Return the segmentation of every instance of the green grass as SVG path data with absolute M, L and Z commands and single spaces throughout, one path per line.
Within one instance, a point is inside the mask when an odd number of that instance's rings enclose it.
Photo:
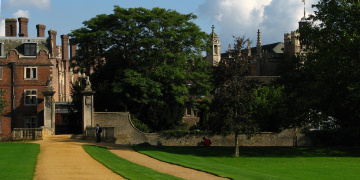
M 31 143 L 0 143 L 0 179 L 5 180 L 9 179 L 10 180 L 21 179 L 19 180 L 33 179 L 34 174 L 38 155 L 40 151 L 40 145 Z
M 110 152 L 107 148 L 89 145 L 83 145 L 84 150 L 92 157 L 114 172 L 118 174 L 127 179 L 139 180 L 142 179 L 150 180 L 155 179 L 164 179 L 168 180 L 175 179 L 182 179 L 167 174 L 161 173 L 152 169 L 136 164 L 122 158 L 121 158 L 114 154 Z
M 315 179 L 360 179 L 360 148 L 323 148 L 301 147 L 240 147 L 240 157 L 234 157 L 234 147 L 164 147 L 161 149 L 155 147 L 133 146 L 134 149 L 139 152 L 163 161 L 207 172 L 232 179 Z

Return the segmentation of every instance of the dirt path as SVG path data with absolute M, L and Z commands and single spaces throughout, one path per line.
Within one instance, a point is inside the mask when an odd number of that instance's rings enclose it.
M 34 142 L 40 144 L 41 148 L 35 173 L 34 180 L 41 179 L 68 179 L 66 180 L 75 179 L 123 179 L 122 177 L 114 173 L 95 160 L 83 150 L 82 145 L 86 144 L 103 146 L 108 148 L 113 153 L 120 157 L 155 170 L 161 172 L 185 179 L 193 180 L 205 179 L 209 180 L 216 179 L 226 179 L 220 177 L 199 171 L 167 163 L 154 159 L 142 154 L 138 153 L 128 146 L 121 145 L 117 145 L 110 143 L 94 143 L 81 140 L 81 136 L 63 135 L 57 135 L 55 136 L 48 136 L 43 139 L 45 140 L 36 141 Z
M 94 159 L 86 153 L 82 146 L 85 142 L 80 142 L 80 137 L 76 137 L 69 135 L 58 135 L 56 136 L 47 136 L 42 140 L 34 142 L 40 144 L 40 151 L 34 176 L 34 180 L 42 180 L 46 179 L 53 180 L 66 180 L 75 179 L 79 180 L 84 179 L 125 179 L 118 175 L 114 173 L 110 170 Z

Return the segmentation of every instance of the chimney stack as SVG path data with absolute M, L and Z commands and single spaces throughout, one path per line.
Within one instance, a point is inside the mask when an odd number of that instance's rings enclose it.
M 69 42 L 68 44 L 69 38 L 69 36 L 64 34 L 62 36 L 61 34 L 62 46 L 62 58 L 63 60 L 67 60 L 68 62 L 69 58 L 68 54 L 69 48 L 68 50 Z
M 45 37 L 45 32 L 46 26 L 41 24 L 37 24 L 39 25 L 36 25 L 37 31 L 37 37 Z
M 72 58 L 76 55 L 77 45 L 75 44 L 73 39 L 70 39 L 70 58 Z
M 17 20 L 14 18 L 6 18 L 5 23 L 5 36 L 8 37 L 16 37 L 17 35 L 16 36 L 17 28 Z
M 57 52 L 56 43 L 56 39 L 57 31 L 50 29 L 48 32 L 50 40 L 51 48 L 52 58 L 56 58 Z
M 28 20 L 29 22 L 28 18 L 23 17 L 19 17 L 21 18 L 18 18 L 19 26 L 19 37 L 28 37 Z

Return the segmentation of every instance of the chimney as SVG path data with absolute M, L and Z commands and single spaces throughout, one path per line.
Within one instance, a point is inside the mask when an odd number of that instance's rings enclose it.
M 17 37 L 16 33 L 17 31 L 17 20 L 14 18 L 6 18 L 5 23 L 5 36 L 8 37 Z
M 45 37 L 45 32 L 46 26 L 41 24 L 37 24 L 39 25 L 36 25 L 37 31 L 37 37 Z
M 49 35 L 51 48 L 52 58 L 56 58 L 57 53 L 56 40 L 57 31 L 50 29 L 48 32 Z
M 70 58 L 72 58 L 76 55 L 77 45 L 75 44 L 73 39 L 70 39 Z
M 19 26 L 19 37 L 28 37 L 28 20 L 29 22 L 28 18 L 23 17 L 19 17 L 21 18 L 18 18 Z
M 257 34 L 258 34 L 257 37 L 257 54 L 260 54 L 262 51 L 261 37 L 261 33 L 259 28 Z
M 65 60 L 69 60 L 68 51 L 69 51 L 68 47 L 69 43 L 68 44 L 69 38 L 69 36 L 64 34 L 62 36 L 61 34 L 62 48 L 62 59 Z

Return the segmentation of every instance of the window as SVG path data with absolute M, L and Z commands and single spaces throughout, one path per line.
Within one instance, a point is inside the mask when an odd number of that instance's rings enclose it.
M 25 71 L 24 74 L 24 78 L 27 79 L 37 79 L 37 67 L 25 67 L 24 70 Z
M 24 55 L 27 56 L 36 56 L 36 48 L 37 44 L 35 43 L 24 43 Z
M 25 128 L 37 128 L 37 117 L 25 117 Z
M 186 114 L 187 116 L 191 116 L 192 115 L 191 110 L 192 112 L 191 104 L 190 103 L 186 103 Z
M 27 105 L 37 105 L 37 90 L 33 90 L 25 89 L 25 100 L 24 104 Z

